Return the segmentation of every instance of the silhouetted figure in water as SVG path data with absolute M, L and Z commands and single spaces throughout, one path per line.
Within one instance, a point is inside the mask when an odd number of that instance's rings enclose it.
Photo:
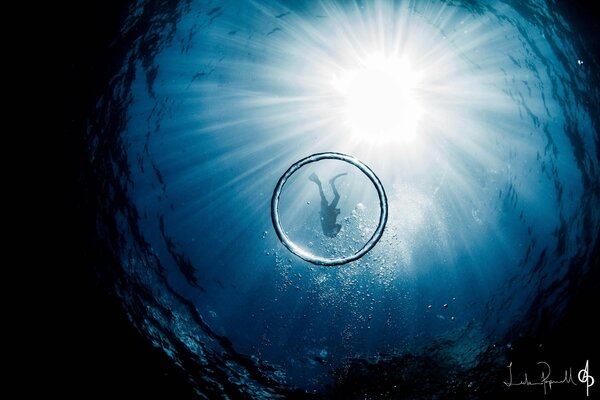
M 340 212 L 340 208 L 336 208 L 340 198 L 340 196 L 335 186 L 335 180 L 342 176 L 347 175 L 346 173 L 342 173 L 335 176 L 328 181 L 332 189 L 334 197 L 330 205 L 324 194 L 321 182 L 316 174 L 312 173 L 309 177 L 309 180 L 315 183 L 318 187 L 321 200 L 320 218 L 323 232 L 327 237 L 335 237 L 339 232 L 341 228 L 341 225 L 336 223 L 336 219 Z

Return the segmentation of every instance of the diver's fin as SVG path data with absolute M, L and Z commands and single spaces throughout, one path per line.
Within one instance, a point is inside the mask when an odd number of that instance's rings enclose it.
M 332 183 L 337 179 L 342 176 L 347 175 L 347 173 L 341 173 L 337 175 L 332 178 L 331 178 L 329 182 Z
M 308 179 L 313 182 L 319 184 L 321 183 L 318 177 L 315 173 L 312 173 L 309 177 Z

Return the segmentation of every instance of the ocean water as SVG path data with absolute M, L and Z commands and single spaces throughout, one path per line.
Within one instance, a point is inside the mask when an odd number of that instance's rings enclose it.
M 88 126 L 89 166 L 97 182 L 97 235 L 119 268 L 106 272 L 132 323 L 189 374 L 192 386 L 204 397 L 342 396 L 353 383 L 366 381 L 360 394 L 374 398 L 402 396 L 414 398 L 461 393 L 465 399 L 496 390 L 472 377 L 477 373 L 505 368 L 509 357 L 504 353 L 518 337 L 550 329 L 573 295 L 594 272 L 599 228 L 599 99 L 596 61 L 553 3 L 542 2 L 290 2 L 142 2 L 134 3 L 120 33 L 126 51 Z M 388 217 L 381 240 L 361 259 L 341 266 L 320 266 L 304 261 L 283 247 L 272 226 L 271 201 L 277 181 L 292 164 L 312 154 L 331 151 L 351 155 L 370 167 L 385 187 Z M 325 160 L 305 166 L 290 178 L 280 196 L 280 216 L 284 230 L 295 244 L 321 257 L 344 257 L 358 251 L 376 231 L 381 205 L 376 189 L 360 170 L 339 160 Z M 386 109 L 397 97 L 375 107 L 361 98 L 350 98 L 339 82 L 382 58 L 402 74 L 395 82 L 379 80 L 387 71 L 385 64 L 367 79 L 367 87 L 409 86 L 399 108 Z M 326 203 L 335 198 L 330 178 L 343 173 L 336 181 L 339 233 L 333 238 L 323 234 L 319 187 L 308 178 L 314 172 L 320 178 Z M 434 366 L 455 373 L 453 387 L 445 380 L 415 388 L 413 376 Z M 383 371 L 401 371 L 404 376 L 382 381 L 374 394 L 367 382 Z

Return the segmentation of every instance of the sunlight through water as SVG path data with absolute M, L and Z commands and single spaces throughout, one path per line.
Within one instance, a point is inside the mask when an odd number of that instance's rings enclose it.
M 420 79 L 417 73 L 412 71 L 408 60 L 388 58 L 380 54 L 368 57 L 357 69 L 344 71 L 341 76 L 334 79 L 333 84 L 345 98 L 346 103 L 344 112 L 347 125 L 350 133 L 365 141 L 400 141 L 409 142 L 415 138 L 417 126 L 422 112 L 413 92 Z

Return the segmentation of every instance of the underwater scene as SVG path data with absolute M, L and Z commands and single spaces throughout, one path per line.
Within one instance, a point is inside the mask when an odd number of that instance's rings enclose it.
M 114 71 L 86 125 L 85 167 L 94 204 L 93 233 L 111 267 L 98 272 L 107 289 L 114 293 L 133 327 L 183 371 L 198 398 L 468 399 L 549 396 L 560 392 L 569 398 L 583 398 L 600 389 L 590 383 L 600 361 L 590 352 L 547 370 L 538 353 L 581 294 L 597 293 L 600 219 L 600 103 L 597 59 L 565 17 L 560 4 L 546 1 L 184 1 L 132 1 L 118 31 L 119 52 L 111 62 Z

